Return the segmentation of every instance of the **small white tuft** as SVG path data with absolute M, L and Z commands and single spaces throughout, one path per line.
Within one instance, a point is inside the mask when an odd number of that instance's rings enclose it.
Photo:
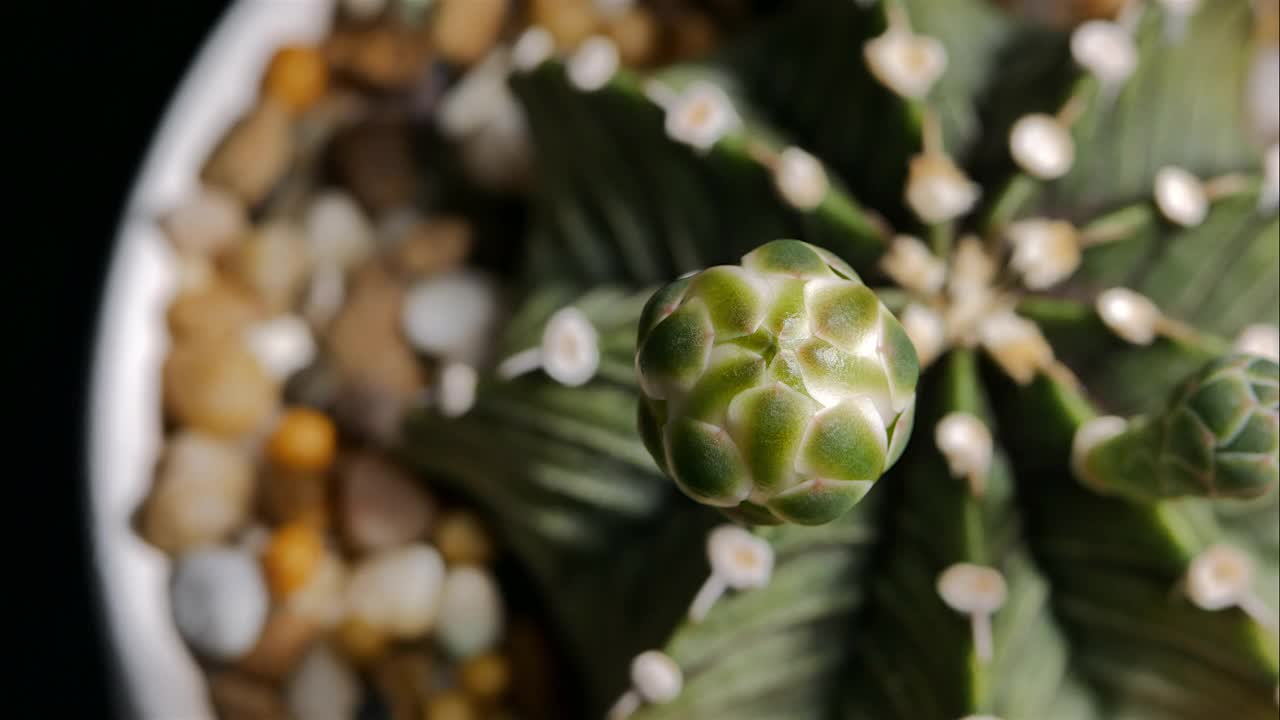
M 969 615 L 971 620 L 975 651 L 980 661 L 989 662 L 993 655 L 993 641 L 990 616 L 1003 605 L 1007 597 L 1007 584 L 1002 574 L 992 568 L 966 563 L 958 563 L 950 566 L 939 576 L 936 589 L 943 602 L 956 611 Z
M 465 363 L 457 362 L 449 362 L 442 368 L 439 379 L 439 406 L 442 414 L 448 417 L 459 417 L 465 414 L 474 406 L 478 381 L 478 375 L 474 367 Z
M 863 49 L 865 59 L 871 74 L 884 85 L 900 96 L 915 99 L 924 98 L 948 66 L 946 48 L 936 39 L 891 26 L 885 33 L 866 42 Z
M 1263 172 L 1262 183 L 1259 193 L 1259 211 L 1265 213 L 1275 211 L 1280 205 L 1280 143 L 1273 143 L 1264 151 L 1263 160 Z
M 1250 592 L 1254 576 L 1254 565 L 1248 555 L 1234 546 L 1218 543 L 1202 552 L 1193 559 L 1188 569 L 1186 579 L 1186 593 L 1195 605 L 1205 610 L 1215 611 L 1238 605 L 1245 595 Z
M 1118 416 L 1099 416 L 1083 422 L 1077 429 L 1073 437 L 1071 456 L 1071 466 L 1074 474 L 1079 481 L 1088 484 L 1094 484 L 1087 471 L 1087 460 L 1090 453 L 1102 443 L 1124 432 L 1127 427 L 1127 420 Z
M 553 314 L 543 332 L 540 357 L 542 367 L 548 376 L 560 384 L 571 387 L 579 386 L 587 382 L 595 375 L 600 359 L 597 331 L 585 314 L 573 307 L 566 307 Z
M 511 59 L 514 69 L 521 72 L 528 73 L 540 66 L 554 54 L 555 48 L 554 38 L 546 28 L 537 25 L 527 28 L 519 37 L 511 50 Z
M 829 188 L 829 180 L 821 163 L 812 155 L 797 147 L 788 147 L 781 152 L 773 168 L 773 177 L 776 188 L 785 201 L 794 208 L 805 211 L 811 210 L 819 206 L 825 197 Z
M 740 125 L 740 120 L 730 100 L 723 90 L 709 82 L 694 82 L 666 105 L 665 130 L 670 138 L 703 151 L 708 150 L 722 138 Z
M 580 90 L 590 92 L 603 88 L 614 76 L 620 65 L 620 57 L 617 47 L 609 37 L 596 35 L 586 39 L 568 60 L 567 73 L 571 84 Z
M 1068 278 L 1079 266 L 1081 259 L 1081 245 L 1076 229 L 1069 222 L 1035 218 L 1016 222 L 1010 225 L 1006 231 L 1013 248 L 1010 266 L 1020 274 L 1026 287 L 1035 290 L 1044 290 Z
M 646 702 L 657 704 L 669 702 L 678 696 L 683 686 L 683 675 L 678 665 L 668 655 L 656 650 L 649 650 L 641 653 L 634 658 L 631 665 L 631 680 L 636 691 Z
M 1115 334 L 1127 342 L 1137 345 L 1150 345 L 1155 338 L 1162 319 L 1161 310 L 1148 298 L 1127 288 L 1112 288 L 1101 293 L 1095 303 L 1097 313 L 1107 327 Z
M 1004 372 L 1021 385 L 1026 385 L 1033 380 L 1037 372 L 1050 366 L 1054 359 L 1053 350 L 1036 324 L 1011 310 L 1001 310 L 984 317 L 979 326 L 980 342 Z
M 881 269 L 903 288 L 922 294 L 933 294 L 940 291 L 946 279 L 946 266 L 943 260 L 932 254 L 926 245 L 918 238 L 907 235 L 897 235 L 892 241 L 889 250 L 881 260 Z
M 943 351 L 946 340 L 944 319 L 939 313 L 928 307 L 917 303 L 912 303 L 905 308 L 900 317 L 901 324 L 915 347 L 920 364 L 926 366 L 932 363 Z
M 937 583 L 937 592 L 944 602 L 955 611 L 966 613 L 991 613 L 999 609 L 1004 603 L 1007 596 L 1007 588 L 1005 580 L 1001 573 L 992 568 L 968 563 L 959 563 L 949 566 L 939 577 Z
M 1162 214 L 1170 221 L 1185 227 L 1194 227 L 1203 222 L 1208 213 L 1209 199 L 1203 183 L 1192 174 L 1178 167 L 1167 166 L 1160 169 L 1156 174 L 1154 188 L 1155 201 Z
M 1165 12 L 1165 39 L 1174 45 L 1180 43 L 1185 36 L 1189 19 L 1199 8 L 1202 0 L 1157 0 Z
M 774 564 L 774 552 L 768 542 L 735 525 L 722 525 L 709 532 L 707 543 L 707 552 L 713 573 L 723 579 L 728 586 L 736 590 L 764 587 L 770 579 Z
M 1041 180 L 1052 180 L 1063 176 L 1071 169 L 1075 155 L 1074 142 L 1068 129 L 1053 116 L 1036 113 L 1021 117 L 1011 129 L 1009 140 L 1010 151 L 1014 160 L 1024 171 Z
M 934 153 L 925 153 L 911 158 L 905 196 L 906 202 L 921 219 L 928 223 L 942 223 L 959 217 L 969 212 L 980 197 L 981 188 L 971 180 L 945 155 Z
M 1095 75 L 1104 86 L 1115 88 L 1123 84 L 1132 74 L 1136 68 L 1138 60 L 1138 51 L 1130 33 L 1119 23 L 1103 20 L 1091 20 L 1082 24 L 1073 32 L 1070 43 L 1072 54 L 1076 62 Z
M 1234 349 L 1240 352 L 1251 354 L 1271 360 L 1275 362 L 1280 362 L 1280 327 L 1273 324 L 1260 323 L 1248 326 L 1241 331 L 1234 343 Z
M 947 462 L 951 475 L 956 478 L 967 478 L 975 495 L 981 494 L 984 480 L 990 468 L 993 455 L 993 439 L 990 431 L 980 418 L 969 412 L 950 412 L 935 425 L 934 442 Z

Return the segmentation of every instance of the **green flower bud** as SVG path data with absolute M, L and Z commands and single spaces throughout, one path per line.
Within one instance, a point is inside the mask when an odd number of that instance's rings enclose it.
M 1280 475 L 1280 365 L 1256 356 L 1234 354 L 1215 360 L 1187 379 L 1175 392 L 1163 414 L 1153 417 L 1137 417 L 1126 421 L 1105 416 L 1083 426 L 1077 437 L 1074 461 L 1079 479 L 1096 490 L 1146 501 L 1191 495 L 1213 497 L 1255 497 L 1268 491 Z
M 641 315 L 636 364 L 643 395 L 638 419 L 643 440 L 656 461 L 687 495 L 748 522 L 818 525 L 836 519 L 854 505 L 903 452 L 912 427 L 919 366 L 915 349 L 901 325 L 848 265 L 825 250 L 794 240 L 777 240 L 746 254 L 740 266 L 716 266 L 680 279 L 658 290 Z

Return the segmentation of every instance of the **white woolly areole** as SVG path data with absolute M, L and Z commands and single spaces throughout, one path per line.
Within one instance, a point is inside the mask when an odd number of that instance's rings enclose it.
M 1007 235 L 1013 246 L 1010 266 L 1021 275 L 1025 285 L 1032 290 L 1044 290 L 1068 278 L 1078 267 L 1081 261 L 1081 249 L 1077 231 L 1069 222 L 1036 218 L 1016 222 L 1007 227 Z
M 1129 32 L 1120 24 L 1104 20 L 1090 20 L 1078 26 L 1072 35 L 1070 44 L 1073 58 L 1082 66 L 1092 73 L 1105 85 L 1116 87 L 1124 83 L 1136 69 L 1138 58 L 1137 48 Z
M 931 224 L 949 221 L 969 212 L 980 197 L 981 188 L 973 182 L 946 155 L 926 153 L 913 157 L 910 162 L 905 195 L 906 202 L 921 219 Z
M 937 583 L 937 591 L 944 603 L 957 612 L 990 614 L 999 609 L 1004 603 L 1007 596 L 1007 585 L 1001 573 L 994 569 L 969 563 L 957 563 L 948 567 L 939 577 Z
M 1254 575 L 1254 565 L 1248 555 L 1232 545 L 1217 544 L 1205 550 L 1193 559 L 1188 569 L 1186 579 L 1186 593 L 1195 605 L 1203 609 L 1213 611 L 1235 606 L 1250 592 Z
M 722 579 L 728 586 L 737 590 L 764 587 L 770 579 L 774 563 L 774 550 L 767 542 L 744 529 L 735 525 L 722 525 L 709 532 L 707 543 L 707 553 L 714 574 Z
M 675 661 L 665 654 L 655 649 L 641 653 L 634 658 L 631 664 L 631 679 L 635 690 L 645 701 L 655 704 L 666 703 L 676 698 L 683 688 L 683 675 Z
M 555 48 L 554 38 L 546 28 L 537 25 L 527 28 L 519 37 L 512 48 L 511 55 L 512 66 L 518 71 L 527 73 L 537 68 L 554 54 Z
M 1020 384 L 1026 384 L 1033 380 L 1037 372 L 1051 364 L 1054 357 L 1052 348 L 1036 324 L 1011 310 L 1002 310 L 989 315 L 980 322 L 978 330 L 981 344 L 1008 375 Z
M 442 414 L 447 417 L 459 417 L 465 414 L 474 406 L 478 381 L 478 373 L 471 365 L 459 362 L 450 362 L 445 364 L 440 373 L 439 384 L 439 407 Z
M 941 354 L 945 343 L 945 324 L 941 314 L 921 304 L 914 303 L 907 306 L 900 316 L 900 322 L 915 347 L 921 365 L 928 365 Z
M 1280 144 L 1272 143 L 1263 153 L 1263 172 L 1262 185 L 1259 192 L 1259 209 L 1263 212 L 1275 211 L 1280 205 Z
M 775 186 L 780 194 L 789 205 L 800 210 L 811 210 L 819 206 L 827 193 L 829 186 L 829 180 L 821 163 L 812 155 L 797 147 L 789 147 L 781 152 L 773 169 L 773 177 Z
M 1086 483 L 1092 482 L 1087 472 L 1087 460 L 1090 453 L 1098 446 L 1104 442 L 1123 433 L 1128 426 L 1125 418 L 1117 416 L 1099 416 L 1086 421 L 1078 427 L 1073 437 L 1071 453 L 1071 466 L 1077 479 Z
M 1237 351 L 1251 354 L 1271 360 L 1275 362 L 1280 362 L 1280 327 L 1273 324 L 1260 323 L 1251 325 L 1243 329 L 1234 342 L 1234 347 Z
M 907 235 L 899 235 L 894 237 L 888 251 L 881 260 L 881 269 L 902 287 L 925 295 L 938 293 L 946 279 L 947 270 L 944 261 L 933 254 L 920 239 Z
M 863 48 L 864 56 L 870 71 L 880 82 L 900 96 L 908 98 L 923 98 L 947 68 L 947 51 L 940 41 L 931 37 L 915 34 L 905 29 L 891 26 L 885 33 L 866 42 Z
M 1074 142 L 1068 129 L 1051 115 L 1036 113 L 1024 116 L 1015 123 L 1010 132 L 1009 143 L 1011 155 L 1020 167 L 1034 177 L 1044 180 L 1056 179 L 1066 174 L 1073 165 L 1075 154 Z
M 1148 298 L 1127 288 L 1113 288 L 1100 293 L 1095 303 L 1097 313 L 1110 330 L 1125 341 L 1137 345 L 1149 345 L 1155 338 L 1162 315 L 1158 307 Z
M 616 73 L 620 65 L 620 59 L 617 47 L 611 39 L 597 35 L 586 39 L 568 60 L 567 71 L 570 82 L 580 90 L 589 92 L 603 88 Z
M 934 439 L 936 446 L 943 455 L 953 477 L 960 478 L 985 475 L 990 467 L 993 454 L 993 440 L 990 431 L 981 419 L 969 412 L 950 412 L 935 425 Z
M 998 263 L 985 248 L 983 242 L 972 234 L 961 238 L 952 253 L 950 260 L 949 289 L 951 294 L 956 297 L 978 293 L 987 294 L 999 268 Z
M 1209 200 L 1203 184 L 1199 179 L 1184 169 L 1172 166 L 1165 166 L 1158 171 L 1155 178 L 1154 189 L 1155 201 L 1162 214 L 1170 221 L 1182 226 L 1193 227 L 1203 222 L 1208 212 Z
M 316 344 L 310 326 L 298 315 L 283 315 L 272 319 L 249 326 L 244 332 L 245 345 L 272 377 L 282 380 L 310 364 L 316 355 Z
M 704 151 L 709 149 L 724 136 L 738 127 L 740 120 L 726 93 L 714 84 L 706 82 L 694 82 L 666 106 L 665 131 L 672 139 Z
M 598 332 L 584 313 L 573 307 L 566 307 L 553 314 L 544 329 L 540 352 L 541 366 L 548 376 L 560 384 L 571 387 L 583 385 L 594 376 L 599 364 Z

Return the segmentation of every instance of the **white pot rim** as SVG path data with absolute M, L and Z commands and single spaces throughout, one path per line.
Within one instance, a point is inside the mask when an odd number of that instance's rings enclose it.
M 228 127 L 255 99 L 262 70 L 276 47 L 290 41 L 318 40 L 327 31 L 334 0 L 238 0 L 225 14 L 204 43 L 168 107 L 135 182 L 117 231 L 95 332 L 89 412 L 88 454 L 89 534 L 112 668 L 122 683 L 122 693 L 139 717 L 202 720 L 214 717 L 199 669 L 177 634 L 171 619 L 168 591 L 169 562 L 135 534 L 131 518 L 150 487 L 153 464 L 162 439 L 159 371 L 168 344 L 163 317 L 174 276 L 170 253 L 154 220 L 158 213 L 172 206 L 196 186 L 202 162 Z

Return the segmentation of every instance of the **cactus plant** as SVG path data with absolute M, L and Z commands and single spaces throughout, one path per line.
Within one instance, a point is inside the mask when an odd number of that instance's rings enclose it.
M 535 580 L 562 635 L 588 713 L 641 718 L 1108 719 L 1274 718 L 1280 675 L 1278 469 L 1280 375 L 1275 358 L 1280 249 L 1274 128 L 1254 138 L 1245 90 L 1253 51 L 1268 42 L 1265 3 L 1128 2 L 1118 19 L 1047 28 L 978 0 L 812 0 L 756 4 L 757 19 L 705 61 L 635 73 L 599 37 L 562 56 L 532 27 L 513 46 L 510 85 L 526 113 L 536 164 L 522 301 L 503 334 L 500 355 L 513 360 L 482 376 L 472 409 L 459 418 L 424 410 L 407 419 L 403 454 L 489 509 Z M 824 384 L 784 365 L 807 342 L 827 344 L 828 366 L 859 358 L 875 366 L 865 384 Z M 824 295 L 844 293 L 873 321 L 872 342 L 853 353 L 822 324 Z M 853 490 L 832 502 L 814 483 Z

